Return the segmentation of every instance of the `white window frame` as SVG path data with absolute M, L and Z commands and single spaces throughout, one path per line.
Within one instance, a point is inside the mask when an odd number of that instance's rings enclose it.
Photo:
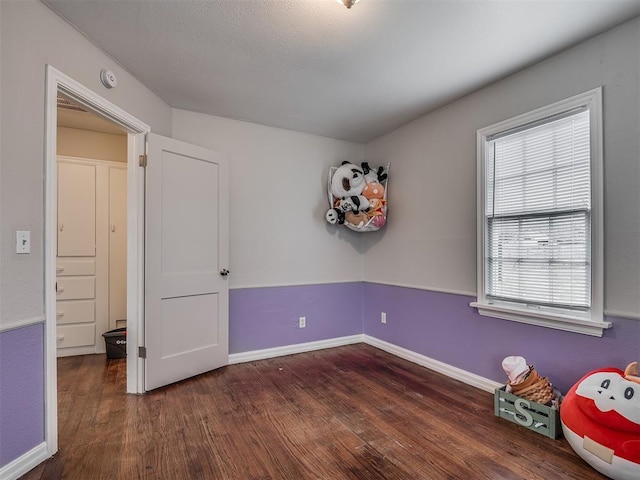
M 604 329 L 611 328 L 612 323 L 604 320 L 603 309 L 603 149 L 602 122 L 602 87 L 589 91 L 481 129 L 477 131 L 477 301 L 469 304 L 477 309 L 480 315 L 595 336 L 602 336 Z M 569 311 L 554 311 L 550 309 L 542 309 L 536 306 L 488 299 L 485 290 L 485 240 L 486 158 L 485 151 L 488 138 L 502 132 L 521 127 L 581 107 L 588 107 L 590 119 L 591 182 L 591 306 L 587 314 L 573 314 Z

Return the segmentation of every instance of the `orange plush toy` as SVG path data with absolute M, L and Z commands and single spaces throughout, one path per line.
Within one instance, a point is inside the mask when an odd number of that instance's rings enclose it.
M 640 480 L 640 378 L 638 374 L 638 362 L 633 362 L 623 371 L 616 368 L 605 368 L 588 373 L 572 387 L 562 402 L 560 413 L 564 436 L 578 455 L 599 472 L 615 480 Z

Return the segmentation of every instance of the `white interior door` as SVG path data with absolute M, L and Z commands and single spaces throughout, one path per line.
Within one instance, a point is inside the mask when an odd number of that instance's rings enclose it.
M 228 213 L 227 164 L 221 154 L 158 135 L 150 134 L 146 178 L 146 206 L 145 341 L 147 353 L 145 365 L 145 389 L 149 390 L 215 369 L 228 363 L 228 286 L 226 272 L 228 265 Z

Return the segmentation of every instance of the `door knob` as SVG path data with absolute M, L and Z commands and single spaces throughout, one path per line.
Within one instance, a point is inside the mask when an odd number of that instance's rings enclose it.
M 227 269 L 223 269 L 219 272 L 221 273 L 219 274 L 225 277 L 229 275 L 230 273 L 231 272 Z

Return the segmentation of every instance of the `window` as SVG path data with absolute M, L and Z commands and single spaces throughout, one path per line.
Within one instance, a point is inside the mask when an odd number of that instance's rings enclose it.
M 478 300 L 472 304 L 483 315 L 599 336 L 612 324 L 603 321 L 602 304 L 602 193 L 601 90 L 597 89 L 569 99 L 478 131 Z

